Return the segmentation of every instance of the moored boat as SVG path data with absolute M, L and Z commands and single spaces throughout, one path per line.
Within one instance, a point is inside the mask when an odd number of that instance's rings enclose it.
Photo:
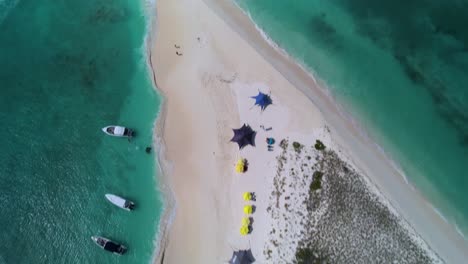
M 112 194 L 106 194 L 105 197 L 113 204 L 123 209 L 130 211 L 134 209 L 135 204 L 131 201 L 125 199 L 116 195 Z
M 115 242 L 103 237 L 97 236 L 92 236 L 91 238 L 98 246 L 107 251 L 111 252 L 115 254 L 122 255 L 126 252 L 127 248 L 121 244 Z
M 103 128 L 102 127 L 102 131 L 108 135 L 118 137 L 126 137 L 130 138 L 134 136 L 134 131 L 131 129 L 125 127 L 119 126 L 107 126 Z

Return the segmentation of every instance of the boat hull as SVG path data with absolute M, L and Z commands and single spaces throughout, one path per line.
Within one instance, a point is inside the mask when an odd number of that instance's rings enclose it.
M 117 137 L 125 137 L 130 138 L 134 136 L 134 131 L 128 128 L 120 126 L 116 126 L 115 125 L 111 126 L 107 126 L 102 128 L 102 131 L 106 134 L 110 136 Z
M 134 203 L 130 201 L 116 195 L 110 194 L 106 194 L 105 196 L 107 200 L 116 206 L 122 209 L 129 211 L 133 210 L 134 204 Z
M 95 243 L 98 246 L 106 251 L 110 252 L 117 255 L 124 255 L 127 250 L 128 249 L 124 246 L 111 240 L 104 237 L 96 236 L 92 236 L 91 238 Z

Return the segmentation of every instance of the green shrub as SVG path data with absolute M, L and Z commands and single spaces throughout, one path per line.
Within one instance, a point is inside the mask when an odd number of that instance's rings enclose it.
M 298 142 L 293 142 L 293 147 L 296 152 L 300 153 L 303 147 L 303 145 Z
M 296 259 L 295 263 L 298 264 L 319 264 L 326 263 L 326 260 L 315 253 L 314 252 L 311 248 L 298 248 L 296 251 L 295 257 Z
M 319 140 L 316 140 L 315 146 L 314 144 L 315 149 L 319 150 L 323 150 L 327 147 Z
M 322 176 L 323 176 L 323 172 L 317 171 L 316 170 L 313 174 L 313 177 L 314 179 L 317 178 L 321 180 Z
M 319 189 L 321 189 L 321 182 L 323 175 L 323 173 L 319 171 L 315 171 L 313 174 L 313 179 L 310 185 L 310 190 L 311 192 L 315 191 Z
M 298 248 L 295 255 L 296 259 L 296 263 L 299 264 L 306 264 L 311 263 L 311 260 L 315 257 L 312 250 L 308 248 Z
M 321 188 L 321 182 L 319 181 L 315 181 L 314 179 L 310 185 L 310 191 L 312 191 L 312 192 L 317 190 Z

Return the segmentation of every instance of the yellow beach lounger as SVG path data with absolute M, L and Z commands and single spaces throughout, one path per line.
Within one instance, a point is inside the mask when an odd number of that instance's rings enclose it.
M 240 234 L 244 236 L 248 234 L 249 234 L 249 227 L 247 225 L 243 225 L 240 229 Z
M 247 214 L 252 214 L 253 210 L 253 207 L 251 205 L 248 205 L 244 206 L 244 213 Z
M 238 160 L 235 166 L 235 169 L 237 173 L 241 173 L 245 172 L 245 160 L 241 158 L 241 159 Z

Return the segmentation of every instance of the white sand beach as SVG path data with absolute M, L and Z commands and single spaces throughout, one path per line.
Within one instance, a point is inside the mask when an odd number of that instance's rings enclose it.
M 368 138 L 364 137 L 314 79 L 292 60 L 268 44 L 246 15 L 231 2 L 223 0 L 157 0 L 155 40 L 151 48 L 151 59 L 157 85 L 165 98 L 164 121 L 160 131 L 164 144 L 163 162 L 164 176 L 175 196 L 175 218 L 167 230 L 167 236 L 156 263 L 225 263 L 230 259 L 233 250 L 251 248 L 258 263 L 286 263 L 294 254 L 294 248 L 281 250 L 286 256 L 277 256 L 267 259 L 266 246 L 272 238 L 271 229 L 279 220 L 271 217 L 268 209 L 274 189 L 274 177 L 277 172 L 277 158 L 283 150 L 276 144 L 274 151 L 267 151 L 266 136 L 279 140 L 289 138 L 310 147 L 318 138 L 364 176 L 371 189 L 383 197 L 383 201 L 415 232 L 414 239 L 424 248 L 428 247 L 447 263 L 463 263 L 468 257 L 468 245 L 454 228 L 443 221 L 420 194 L 407 185 L 400 174 Z M 245 122 L 257 131 L 255 147 L 248 146 L 239 151 L 236 144 L 229 142 L 233 135 L 232 128 L 240 128 Z M 255 204 L 253 232 L 246 237 L 239 234 L 244 204 Z M 250 97 L 259 92 L 271 93 L 273 103 L 263 113 Z M 233 167 L 239 157 L 246 158 L 251 166 L 245 174 L 237 174 Z M 242 192 L 255 192 L 258 200 L 248 203 L 242 199 Z M 308 185 L 295 187 L 292 182 L 287 192 L 307 192 Z M 294 244 L 299 237 L 284 238 L 287 243 Z M 301 204 L 291 205 L 301 211 Z M 266 132 L 260 126 L 273 128 Z

